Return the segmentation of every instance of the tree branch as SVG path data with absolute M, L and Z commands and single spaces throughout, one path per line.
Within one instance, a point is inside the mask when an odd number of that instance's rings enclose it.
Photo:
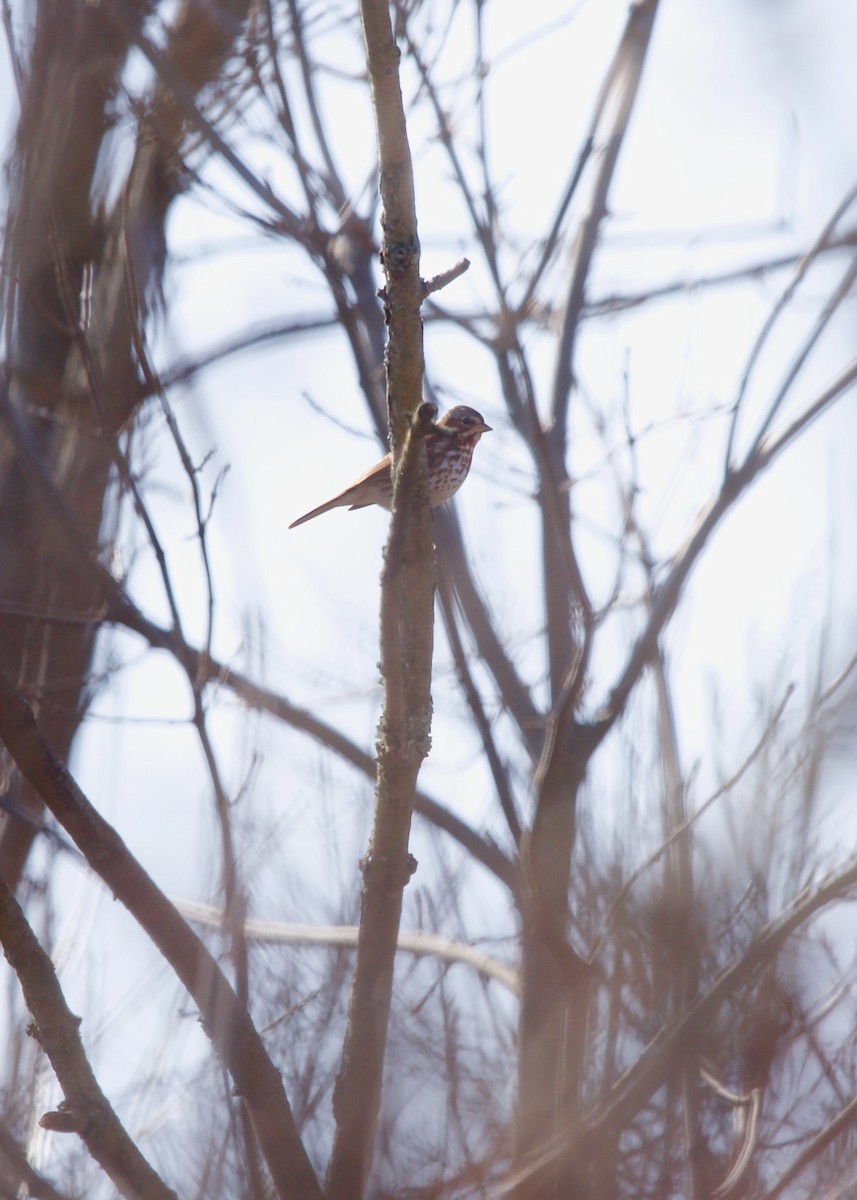
M 0 1154 L 6 1161 L 8 1165 L 4 1173 L 4 1181 L 9 1183 L 16 1196 L 25 1194 L 17 1189 L 24 1184 L 27 1190 L 26 1194 L 37 1200 L 75 1200 L 71 1196 L 58 1190 L 31 1166 L 24 1151 L 5 1125 L 0 1124 Z
M 422 437 L 426 422 L 415 419 L 431 406 L 421 407 L 423 376 L 421 305 L 423 297 L 412 166 L 398 71 L 399 52 L 394 39 L 387 0 L 362 0 L 361 12 L 378 142 L 383 235 L 382 260 L 386 276 L 385 313 L 389 334 L 386 358 L 388 415 L 394 455 L 393 515 L 385 555 L 381 594 L 381 672 L 385 688 L 384 707 L 378 730 L 375 816 L 368 854 L 363 861 L 363 883 L 357 953 L 341 1067 L 334 1091 L 335 1136 L 325 1183 L 329 1200 L 360 1200 L 368 1178 L 379 1111 L 396 948 L 404 887 L 417 864 L 407 851 L 419 768 L 430 746 L 434 579 L 432 532 Z
M 17 902 L 4 881 L 0 878 L 0 938 L 6 958 L 19 979 L 27 1006 L 34 1019 L 30 1031 L 47 1055 L 66 1097 L 58 1112 L 45 1115 L 40 1123 L 45 1127 L 78 1134 L 90 1153 L 122 1194 L 138 1200 L 176 1200 L 176 1193 L 166 1186 L 131 1139 L 97 1082 L 83 1047 L 79 1030 L 81 1022 L 68 1008 L 50 958 L 40 945 Z
M 520 984 L 518 971 L 508 963 L 497 959 L 472 945 L 423 930 L 400 932 L 397 939 L 397 951 L 420 957 L 431 957 L 445 963 L 462 963 L 471 967 L 485 979 L 495 980 L 513 994 L 518 994 Z M 350 925 L 323 926 L 290 924 L 285 922 L 248 918 L 244 923 L 246 938 L 255 942 L 278 944 L 299 944 L 341 947 L 356 947 L 359 927 Z M 176 908 L 189 920 L 206 926 L 229 930 L 227 914 L 211 905 L 192 901 L 176 900 Z
M 741 988 L 749 983 L 757 971 L 774 960 L 788 939 L 831 903 L 852 895 L 857 887 L 857 859 L 851 858 L 837 871 L 830 873 L 814 891 L 807 889 L 757 936 L 748 950 L 723 970 L 708 990 L 694 1002 L 680 1019 L 661 1029 L 642 1053 L 613 1086 L 606 1101 L 574 1124 L 543 1144 L 520 1169 L 512 1172 L 492 1194 L 493 1200 L 508 1195 L 550 1165 L 572 1160 L 583 1145 L 595 1145 L 608 1130 L 625 1128 L 656 1091 L 664 1085 L 676 1063 L 699 1036 L 701 1030 L 711 1027 L 721 1006 Z M 836 1128 L 837 1133 L 853 1119 L 853 1108 L 849 1105 Z M 803 1157 L 795 1167 L 803 1169 Z
M 117 833 L 96 811 L 47 744 L 26 701 L 4 675 L 0 674 L 0 738 L 21 772 L 86 857 L 87 861 L 152 939 L 197 1004 L 203 1028 L 229 1072 L 250 1113 L 256 1136 L 281 1200 L 321 1200 L 320 1187 L 301 1143 L 278 1070 L 272 1063 L 252 1022 L 214 959 L 127 848 Z
M 600 742 L 624 710 L 632 690 L 655 651 L 657 640 L 674 611 L 685 583 L 715 530 L 740 497 L 790 444 L 814 421 L 857 383 L 857 361 L 853 361 L 779 436 L 764 443 L 738 467 L 729 471 L 718 493 L 700 515 L 686 543 L 674 560 L 673 567 L 653 596 L 649 620 L 634 645 L 628 660 L 600 718 L 593 729 L 596 735 L 595 746 Z

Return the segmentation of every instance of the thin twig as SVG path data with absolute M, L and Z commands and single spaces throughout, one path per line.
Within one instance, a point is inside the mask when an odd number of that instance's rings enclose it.
M 675 609 L 685 583 L 718 526 L 737 501 L 788 446 L 839 399 L 857 384 L 857 360 L 855 360 L 777 437 L 761 445 L 754 456 L 730 471 L 720 490 L 700 515 L 685 545 L 675 557 L 672 569 L 659 586 L 653 600 L 651 615 L 638 638 L 594 728 L 594 746 L 600 742 L 624 710 L 633 689 L 655 650 L 658 637 Z
M 467 258 L 463 258 L 451 268 L 423 282 L 423 292 L 424 298 L 444 288 L 464 274 L 469 268 L 471 264 Z
M 820 1131 L 803 1149 L 769 1189 L 759 1195 L 758 1200 L 776 1200 L 810 1163 L 820 1156 L 835 1139 L 857 1126 L 857 1097 L 855 1097 L 833 1118 Z M 841 1196 L 852 1195 L 857 1176 L 852 1167 L 850 1184 L 846 1189 L 836 1192 Z
M 609 908 L 602 930 L 592 947 L 589 957 L 592 961 L 600 954 L 606 939 L 614 928 L 616 918 L 632 889 L 641 877 L 655 865 L 672 844 L 686 832 L 707 811 L 719 800 L 739 784 L 751 766 L 757 761 L 777 729 L 786 707 L 794 692 L 794 685 L 789 685 L 757 743 L 734 773 L 715 790 L 693 813 L 674 827 L 658 847 L 636 868 L 625 882 Z
M 840 283 L 830 296 L 822 308 L 813 326 L 786 372 L 763 417 L 750 449 L 751 454 L 762 442 L 767 432 L 784 402 L 796 378 L 836 311 L 850 294 L 857 279 L 857 259 L 849 264 Z
M 728 473 L 731 467 L 732 451 L 742 405 L 751 376 L 767 341 L 780 316 L 790 302 L 810 268 L 822 252 L 828 248 L 836 227 L 849 208 L 857 199 L 857 185 L 855 185 L 846 194 L 820 233 L 816 241 L 802 257 L 792 277 L 768 314 L 748 356 L 732 407 L 732 414 L 724 458 L 724 472 Z

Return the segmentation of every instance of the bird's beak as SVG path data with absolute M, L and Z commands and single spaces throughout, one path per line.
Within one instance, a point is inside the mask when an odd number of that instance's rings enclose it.
M 492 427 L 483 422 L 473 431 L 480 434 L 492 431 Z

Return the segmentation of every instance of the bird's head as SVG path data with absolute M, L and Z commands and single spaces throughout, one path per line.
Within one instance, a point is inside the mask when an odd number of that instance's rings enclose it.
M 483 433 L 491 431 L 491 427 L 485 423 L 481 415 L 471 407 L 463 405 L 457 405 L 446 412 L 437 423 L 439 427 L 457 436 L 459 440 L 463 440 L 475 444 Z

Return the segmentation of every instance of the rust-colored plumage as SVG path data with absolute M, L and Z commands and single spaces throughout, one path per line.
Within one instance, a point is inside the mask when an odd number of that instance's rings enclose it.
M 432 507 L 437 507 L 453 496 L 464 481 L 469 471 L 474 447 L 483 433 L 491 430 L 478 412 L 467 406 L 460 405 L 452 408 L 437 421 L 438 426 L 449 433 L 430 433 L 425 439 L 427 458 L 429 498 Z M 387 454 L 384 458 L 335 496 L 292 522 L 289 528 L 293 528 L 337 507 L 347 506 L 352 510 L 375 504 L 389 510 L 392 503 L 391 455 Z

